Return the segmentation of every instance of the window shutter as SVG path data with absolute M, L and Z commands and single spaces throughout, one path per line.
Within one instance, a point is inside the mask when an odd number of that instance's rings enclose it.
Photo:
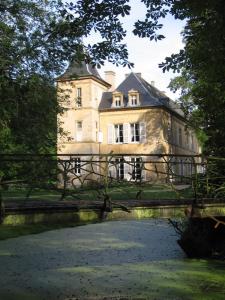
M 116 178 L 117 174 L 116 169 L 116 164 L 112 163 L 116 161 L 113 161 L 113 162 L 109 164 L 108 173 L 109 177 Z
M 114 142 L 114 125 L 112 124 L 108 124 L 108 144 L 113 144 Z
M 124 123 L 123 125 L 123 129 L 124 143 L 129 143 L 130 141 L 130 124 L 128 123 Z
M 145 122 L 141 122 L 140 125 L 140 141 L 141 143 L 145 143 L 146 141 L 146 123 Z
M 81 142 L 82 140 L 82 131 L 78 131 L 77 129 L 76 140 L 76 141 Z
M 100 130 L 98 133 L 98 142 L 101 143 L 103 142 L 103 134 Z
M 126 156 L 124 158 L 124 179 L 128 181 L 130 181 L 132 177 L 132 169 L 130 157 Z

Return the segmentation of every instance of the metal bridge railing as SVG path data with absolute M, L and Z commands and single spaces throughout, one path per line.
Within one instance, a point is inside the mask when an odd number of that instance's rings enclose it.
M 223 195 L 224 191 L 225 173 L 225 159 L 220 158 L 206 157 L 198 155 L 147 154 L 122 154 L 110 153 L 105 155 L 93 154 L 57 154 L 53 155 L 15 154 L 0 154 L 0 186 L 1 190 L 14 189 L 20 189 L 22 188 L 26 190 L 26 198 L 28 199 L 34 189 L 50 190 L 57 191 L 60 195 L 60 199 L 64 199 L 68 195 L 75 195 L 79 189 L 104 189 L 106 194 L 108 189 L 116 185 L 140 186 L 139 187 L 161 183 L 169 185 L 174 188 L 178 184 L 182 184 L 189 185 L 193 190 L 195 198 L 202 197 Z

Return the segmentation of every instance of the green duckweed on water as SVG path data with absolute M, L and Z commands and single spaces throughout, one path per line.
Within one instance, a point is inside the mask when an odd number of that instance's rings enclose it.
M 225 263 L 211 260 L 195 260 L 187 259 L 176 243 L 177 237 L 173 229 L 166 220 L 146 220 L 113 221 L 45 232 L 40 234 L 23 236 L 18 238 L 0 241 L 0 265 L 4 272 L 0 272 L 1 287 L 0 292 L 0 299 L 9 300 L 22 300 L 26 299 L 37 300 L 101 299 L 169 299 L 220 300 L 225 299 Z

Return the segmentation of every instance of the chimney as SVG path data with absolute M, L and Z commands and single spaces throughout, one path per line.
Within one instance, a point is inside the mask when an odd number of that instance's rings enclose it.
M 155 86 L 155 81 L 151 81 L 151 84 L 154 88 Z
M 139 73 L 135 73 L 137 76 L 142 77 L 142 75 L 139 71 Z
M 113 91 L 115 90 L 115 86 L 116 74 L 114 71 L 105 71 L 105 81 L 109 83 L 110 85 L 111 83 L 111 89 L 110 87 L 109 91 Z

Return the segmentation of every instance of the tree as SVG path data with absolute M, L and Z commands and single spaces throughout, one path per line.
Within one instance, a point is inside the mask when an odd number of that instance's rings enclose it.
M 184 96 L 187 91 L 186 86 L 183 92 L 183 96 L 181 100 L 190 95 L 192 110 L 192 125 L 202 128 L 207 138 L 205 149 L 206 153 L 224 156 L 225 150 L 224 111 L 225 113 L 225 86 L 224 82 L 225 60 L 225 4 L 224 0 L 213 1 L 209 0 L 140 0 L 146 5 L 146 14 L 143 20 L 135 21 L 133 33 L 141 38 L 146 38 L 157 41 L 165 37 L 159 32 L 163 25 L 159 22 L 169 14 L 173 15 L 175 19 L 186 20 L 186 25 L 182 34 L 186 46 L 178 53 L 166 58 L 164 63 L 160 64 L 160 66 L 164 72 L 171 69 L 175 72 L 183 72 L 176 84 L 176 89 L 183 88 L 182 84 L 178 86 L 183 77 L 189 84 L 188 91 L 188 95 Z M 117 42 L 121 42 L 126 33 L 123 29 L 119 21 L 118 16 L 124 16 L 130 13 L 130 0 L 115 1 L 108 3 L 108 1 L 90 0 L 81 0 L 67 5 L 67 18 L 71 18 L 70 29 L 74 30 L 80 19 L 84 24 L 88 18 L 89 22 L 84 29 L 84 36 L 90 34 L 92 29 L 99 32 L 104 40 L 92 46 L 87 45 L 86 50 L 91 60 L 98 65 L 104 64 L 104 59 L 111 59 L 107 54 L 107 49 L 111 49 L 115 59 L 110 61 L 123 63 L 125 57 L 125 65 L 127 62 L 127 57 L 125 45 L 119 46 Z M 100 60 L 96 59 L 99 51 L 103 53 Z M 112 18 L 113 22 L 109 23 Z M 115 43 L 115 47 L 111 46 Z M 125 56 L 121 55 L 122 52 Z
M 72 58 L 78 62 L 82 60 L 100 66 L 107 60 L 116 64 L 132 66 L 128 59 L 128 51 L 123 41 L 126 33 L 120 20 L 131 12 L 130 0 L 79 0 L 68 3 L 57 0 L 5 0 L 0 6 L 0 112 L 2 117 L 0 124 L 0 136 L 3 137 L 0 147 L 1 151 L 11 151 L 16 148 L 26 151 L 50 151 L 49 144 L 54 145 L 55 136 L 52 140 L 54 127 L 50 115 L 55 116 L 61 110 L 56 101 L 54 82 L 55 77 L 59 75 Z M 187 20 L 183 33 L 185 48 L 178 53 L 166 58 L 164 63 L 160 65 L 163 71 L 171 69 L 178 72 L 184 70 L 191 84 L 188 92 L 191 96 L 193 106 L 198 108 L 198 117 L 201 125 L 208 137 L 206 148 L 208 153 L 224 156 L 225 146 L 224 116 L 225 98 L 224 70 L 225 66 L 225 4 L 223 0 L 212 1 L 208 0 L 141 0 L 146 6 L 146 14 L 143 20 L 135 21 L 133 33 L 140 37 L 158 41 L 165 37 L 157 32 L 162 28 L 160 20 L 168 14 L 172 14 L 176 19 Z M 93 44 L 84 45 L 81 39 L 88 36 L 97 31 L 100 37 L 100 41 Z M 34 132 L 38 133 L 36 147 L 31 147 L 31 143 Z M 43 119 L 44 111 L 49 111 L 49 120 Z M 31 128 L 26 128 L 29 123 Z
M 179 76 L 174 77 L 176 78 L 171 79 L 170 83 L 168 87 L 174 92 L 180 91 L 180 97 L 176 100 L 179 104 L 185 115 L 185 117 L 187 121 L 187 126 L 189 126 L 193 129 L 194 129 L 203 152 L 205 152 L 205 145 L 208 139 L 207 135 L 206 134 L 202 125 L 204 124 L 204 115 L 203 113 L 198 107 L 195 103 L 193 98 L 192 91 L 194 87 L 194 83 L 191 79 L 188 73 L 185 69 L 182 69 Z
M 0 90 L 1 100 L 0 110 L 1 116 L 0 129 L 0 133 L 3 138 L 0 142 L 0 152 L 45 152 L 52 151 L 56 140 L 52 137 L 53 129 L 56 133 L 56 113 L 60 112 L 56 99 L 55 90 L 53 84 L 52 75 L 62 67 L 54 57 L 55 48 L 61 48 L 60 43 L 56 44 L 52 43 L 46 32 L 47 26 L 57 18 L 44 8 L 44 1 L 14 1 L 6 0 L 0 6 L 0 75 Z M 44 37 L 47 38 L 44 44 Z M 46 116 L 45 111 L 49 117 L 42 117 Z
M 224 157 L 225 149 L 225 133 L 224 129 L 225 125 L 224 117 L 225 111 L 225 86 L 224 82 L 225 66 L 225 2 L 222 0 L 213 1 L 207 0 L 187 0 L 176 1 L 170 0 L 143 0 L 147 7 L 147 12 L 145 22 L 138 21 L 136 24 L 135 34 L 157 40 L 163 38 L 155 32 L 163 26 L 159 22 L 160 18 L 164 18 L 168 12 L 178 19 L 186 20 L 186 25 L 182 33 L 185 44 L 185 48 L 178 53 L 166 58 L 164 63 L 160 65 L 163 71 L 172 69 L 176 72 L 182 71 L 181 75 L 170 84 L 173 90 L 181 89 L 182 93 L 181 101 L 185 104 L 192 105 L 188 107 L 195 111 L 192 117 L 196 124 L 202 128 L 207 136 L 205 148 L 206 153 Z
M 62 102 L 57 101 L 54 80 L 64 69 L 67 63 L 72 59 L 78 62 L 85 60 L 99 65 L 106 59 L 119 63 L 128 64 L 126 46 L 119 43 L 125 34 L 117 16 L 127 14 L 129 9 L 125 7 L 122 0 L 118 2 L 115 10 L 110 3 L 104 3 L 95 10 L 95 6 L 86 5 L 84 1 L 77 1 L 77 5 L 73 7 L 75 16 L 79 14 L 78 18 L 68 12 L 72 5 L 65 5 L 59 0 L 52 1 L 44 0 L 6 0 L 0 3 L 0 112 L 1 116 L 0 125 L 0 152 L 50 153 L 55 150 L 56 136 L 57 132 L 56 116 L 63 111 Z M 106 40 L 85 50 L 81 37 L 89 35 L 94 26 L 94 31 L 99 31 Z

